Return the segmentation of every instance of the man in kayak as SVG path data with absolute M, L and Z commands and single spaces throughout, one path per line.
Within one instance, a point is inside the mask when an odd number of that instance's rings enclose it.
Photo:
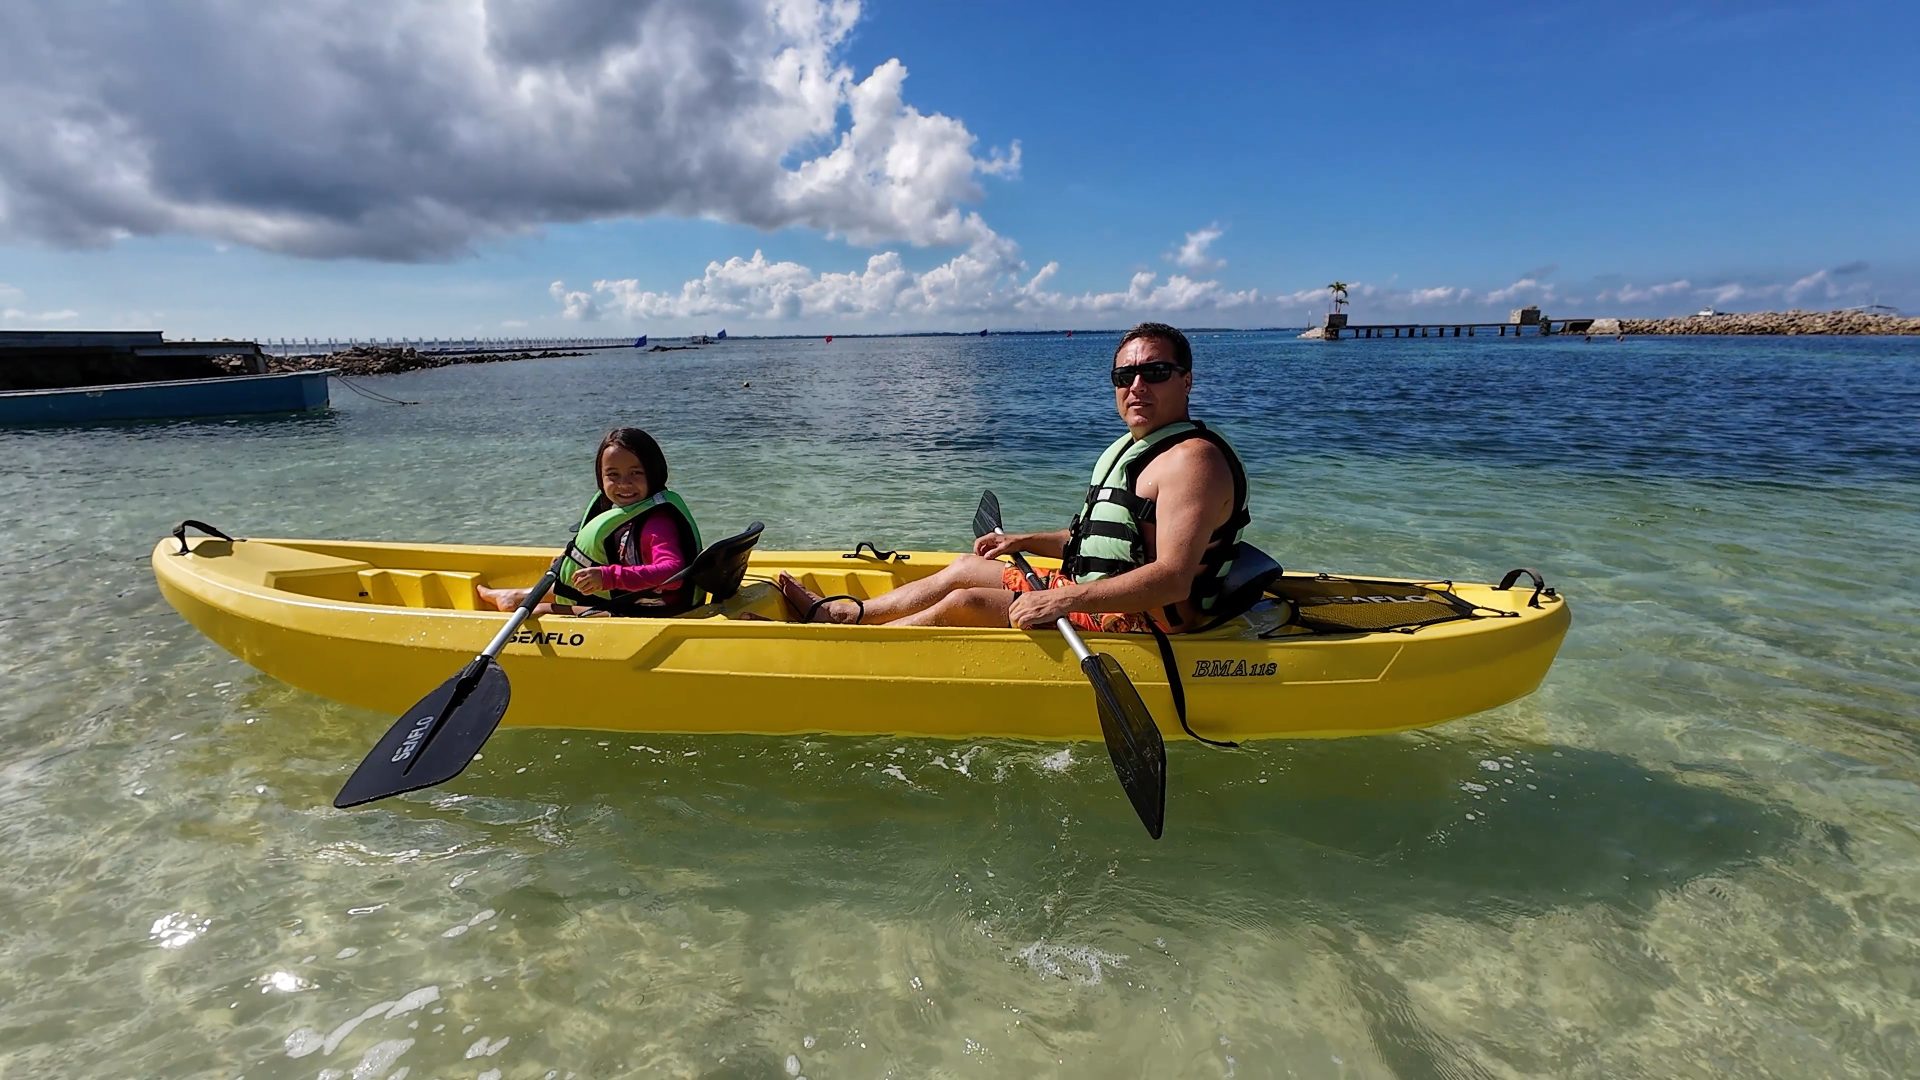
M 978 538 L 972 556 L 962 556 L 940 572 L 865 601 L 820 597 L 784 572 L 777 583 L 794 614 L 803 621 L 903 625 L 1048 627 L 1064 615 L 1080 630 L 1147 633 L 1149 620 L 1174 633 L 1202 626 L 1224 585 L 1238 537 L 1248 522 L 1245 472 L 1226 440 L 1188 416 L 1193 379 L 1191 346 L 1181 331 L 1162 323 L 1142 323 L 1123 335 L 1110 371 L 1115 407 L 1128 432 L 1108 448 L 1094 468 L 1085 503 L 1067 530 L 1024 534 L 991 534 Z M 1047 588 L 1034 592 L 1021 574 L 998 558 L 1015 551 L 1063 559 L 1061 570 L 1041 572 Z

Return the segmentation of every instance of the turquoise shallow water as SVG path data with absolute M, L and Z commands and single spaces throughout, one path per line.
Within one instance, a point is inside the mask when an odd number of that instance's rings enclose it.
M 0 1075 L 369 1076 L 1888 1076 L 1920 1073 L 1920 719 L 1914 647 L 1920 619 L 1920 347 L 1894 340 L 1296 342 L 1282 335 L 1199 335 L 1197 411 L 1233 436 L 1254 475 L 1255 539 L 1292 567 L 1477 578 L 1536 565 L 1575 603 L 1575 628 L 1541 691 L 1506 708 L 1409 736 L 1219 751 L 1175 743 L 1166 840 L 1143 837 L 1097 744 L 655 737 L 508 730 L 452 785 L 351 813 L 331 810 L 330 796 L 391 718 L 333 705 L 255 674 L 192 632 L 157 596 L 145 558 L 154 538 L 185 516 L 250 534 L 557 544 L 584 499 L 595 437 L 615 422 L 649 427 L 709 532 L 765 519 L 768 547 L 959 546 L 981 486 L 996 487 L 1014 528 L 1057 525 L 1116 424 L 1100 379 L 1113 337 L 742 341 L 703 350 L 464 367 L 365 381 L 419 406 L 379 405 L 336 387 L 333 413 L 306 418 L 0 433 L 0 568 L 9 654 L 0 691 Z

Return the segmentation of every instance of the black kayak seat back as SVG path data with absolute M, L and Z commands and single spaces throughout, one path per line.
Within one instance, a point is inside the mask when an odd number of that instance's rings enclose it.
M 739 590 L 747 569 L 750 553 L 763 532 L 764 524 L 755 520 L 742 532 L 707 545 L 689 565 L 665 584 L 687 580 L 706 593 L 711 601 L 724 601 L 734 596 Z
M 1284 572 L 1283 567 L 1268 554 L 1243 540 L 1235 545 L 1232 562 L 1226 580 L 1203 629 L 1220 625 L 1249 611 L 1264 598 L 1267 590 Z

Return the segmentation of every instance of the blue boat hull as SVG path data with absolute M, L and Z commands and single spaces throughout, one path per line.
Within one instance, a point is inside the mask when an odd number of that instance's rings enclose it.
M 299 412 L 328 408 L 328 371 L 288 373 L 8 392 L 0 393 L 0 425 L 10 426 Z

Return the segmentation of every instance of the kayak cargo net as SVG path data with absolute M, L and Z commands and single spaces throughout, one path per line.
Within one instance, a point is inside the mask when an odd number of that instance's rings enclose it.
M 1512 614 L 1475 606 L 1452 592 L 1450 582 L 1421 584 L 1336 577 L 1324 574 L 1313 577 L 1288 577 L 1277 580 L 1268 587 L 1268 595 L 1286 603 L 1291 615 L 1282 625 L 1295 625 L 1319 633 L 1361 633 L 1397 630 L 1410 632 L 1425 626 L 1462 619 Z

